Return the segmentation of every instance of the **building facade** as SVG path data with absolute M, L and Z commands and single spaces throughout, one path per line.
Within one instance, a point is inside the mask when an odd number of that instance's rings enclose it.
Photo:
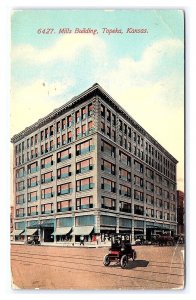
M 177 229 L 176 213 L 177 209 L 176 184 L 176 168 L 177 160 L 170 154 L 154 139 L 131 117 L 127 113 L 100 85 L 96 84 L 89 89 L 73 99 L 13 137 L 14 153 L 14 231 L 15 239 L 27 239 L 29 235 L 38 234 L 41 240 L 47 242 L 55 242 L 67 237 L 72 241 L 78 241 L 81 234 L 90 240 L 96 235 L 101 234 L 101 238 L 114 232 L 129 232 L 134 237 L 141 235 L 148 239 L 154 233 L 158 231 L 169 231 L 175 234 Z

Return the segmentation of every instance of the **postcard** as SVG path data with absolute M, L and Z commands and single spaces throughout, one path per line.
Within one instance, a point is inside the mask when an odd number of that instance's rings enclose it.
M 119 10 L 90 9 L 48 10 L 12 10 L 11 23 L 11 117 L 12 177 L 10 229 L 12 287 L 16 289 L 79 290 L 160 290 L 183 289 L 185 278 L 185 227 L 184 182 L 184 11 L 175 9 L 125 9 Z

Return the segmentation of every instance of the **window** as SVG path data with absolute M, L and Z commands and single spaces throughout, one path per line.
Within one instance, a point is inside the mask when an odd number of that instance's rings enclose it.
M 127 126 L 128 125 L 124 124 L 124 133 L 126 136 L 127 132 Z
M 128 137 L 131 138 L 131 128 L 128 127 Z
M 33 215 L 31 216 L 36 215 L 38 214 L 38 206 L 36 205 L 37 206 L 32 206 L 27 208 L 27 210 L 28 216 Z
M 131 213 L 132 211 L 131 203 L 126 202 L 122 201 L 120 201 L 119 206 L 120 211 L 128 213 Z
M 41 214 L 48 214 L 53 213 L 53 203 L 48 203 L 46 204 L 42 204 L 41 207 Z
M 89 122 L 88 123 L 88 133 L 91 133 L 93 130 L 93 122 L 91 121 Z
M 164 191 L 164 198 L 169 199 L 169 192 L 165 190 Z
M 157 186 L 156 185 L 155 190 L 157 195 L 162 195 L 162 188 L 161 188 Z
M 94 148 L 93 143 L 91 138 L 90 140 L 88 140 L 77 145 L 76 146 L 76 156 L 80 155 L 85 154 L 93 150 Z
M 41 168 L 47 168 L 53 165 L 53 157 L 51 156 L 49 156 L 41 160 Z
M 80 138 L 81 136 L 81 131 L 79 126 L 77 129 L 76 127 L 76 139 Z
M 157 198 L 156 201 L 156 206 L 158 207 L 162 207 L 163 203 L 162 204 L 162 200 Z
M 124 169 L 120 168 L 119 169 L 119 178 L 126 181 L 131 182 L 131 173 Z
M 61 147 L 60 146 L 60 137 L 57 137 L 57 148 Z
M 151 183 L 147 181 L 146 182 L 146 189 L 149 191 L 153 192 L 154 190 L 154 185 Z
M 60 120 L 58 123 L 57 121 L 57 132 L 60 132 L 60 126 L 61 128 L 60 124 Z
M 71 127 L 72 123 L 72 116 L 70 114 L 67 118 L 67 126 L 70 127 Z
M 92 103 L 88 105 L 88 117 L 90 117 L 93 113 L 93 104 Z
M 38 148 L 35 148 L 35 157 L 38 157 Z
M 76 210 L 86 209 L 91 208 L 93 208 L 93 196 L 87 196 L 89 197 L 76 198 Z
M 24 194 L 16 196 L 16 204 L 21 204 L 25 203 L 25 195 Z
M 120 157 L 119 158 L 121 163 L 122 163 L 128 166 L 131 166 L 131 157 L 127 156 L 127 155 L 120 151 L 119 150 L 119 155 Z
M 66 119 L 64 117 L 62 120 L 62 130 L 66 129 Z
M 101 199 L 101 207 L 105 209 L 116 210 L 116 200 L 114 199 L 102 196 Z
M 110 122 L 111 120 L 111 114 L 110 110 L 107 109 L 107 121 Z
M 34 163 L 27 166 L 27 170 L 28 174 L 37 172 L 38 170 L 38 162 L 34 162 Z
M 33 202 L 38 200 L 37 191 L 33 191 L 27 194 L 27 201 L 29 202 Z
M 143 173 L 143 168 L 144 170 L 143 166 L 144 165 L 138 162 L 139 161 L 134 160 L 134 169 L 139 172 L 142 173 Z
M 48 143 L 49 142 L 45 143 L 45 153 L 49 152 L 48 151 Z
M 113 181 L 106 179 L 102 177 L 101 180 L 101 189 L 105 190 L 106 191 L 115 193 L 116 191 L 116 183 Z
M 143 187 L 143 178 L 137 177 L 139 176 L 134 175 L 134 184 L 138 186 Z
M 162 211 L 157 210 L 156 213 L 156 218 L 161 219 L 163 218 Z
M 44 174 L 41 175 L 41 183 L 47 183 L 53 181 L 53 172 L 51 171 L 49 172 L 48 172 Z
M 82 136 L 85 136 L 86 134 L 86 124 L 82 125 Z
M 29 143 L 29 139 L 27 139 L 27 147 L 28 149 L 30 144 Z
M 24 217 L 25 216 L 24 209 L 25 208 L 18 208 L 20 209 L 16 209 L 16 217 Z
M 146 197 L 146 203 L 152 205 L 154 205 L 154 197 L 150 195 L 147 194 Z
M 52 124 L 50 127 L 50 136 L 53 136 L 54 130 L 54 128 Z
M 140 191 L 134 190 L 134 199 L 136 200 L 143 201 L 144 199 L 144 193 Z
M 66 201 L 57 202 L 57 212 L 71 211 L 72 209 L 71 204 L 71 200 L 64 200 Z
M 134 142 L 136 142 L 136 136 L 137 138 L 136 133 L 137 132 L 132 133 L 135 135 L 133 136 Z
M 71 176 L 71 165 L 67 166 L 66 166 L 57 170 L 57 179 L 67 178 L 67 177 Z
M 103 159 L 101 161 L 101 169 L 107 173 L 114 175 L 115 175 L 115 165 Z
M 93 169 L 92 158 L 88 159 L 87 159 L 76 163 L 76 174 L 83 173 L 87 172 Z
M 25 169 L 23 168 L 19 168 L 21 169 L 16 170 L 16 178 L 19 178 L 25 176 Z
M 122 131 L 122 122 L 123 121 L 119 120 L 119 130 Z
M 135 205 L 134 206 L 134 213 L 138 215 L 144 215 L 144 207 L 143 206 Z
M 69 144 L 72 140 L 72 131 L 69 131 L 67 135 L 67 141 Z
M 80 122 L 81 118 L 80 111 L 79 109 L 75 114 L 75 119 L 76 123 Z
M 123 196 L 130 197 L 131 197 L 131 188 L 124 185 L 121 185 L 120 183 L 119 188 L 119 194 Z
M 57 195 L 60 196 L 58 195 L 70 194 L 72 191 L 72 186 L 71 182 L 70 182 L 60 185 L 57 186 Z
M 83 107 L 81 111 L 82 116 L 81 114 L 81 116 L 82 120 L 86 119 L 86 107 Z
M 101 151 L 110 156 L 115 157 L 115 147 L 102 140 L 101 141 Z
M 116 131 L 114 130 L 112 130 L 111 137 L 113 141 L 116 141 Z
M 50 151 L 53 151 L 54 149 L 54 141 L 52 139 L 50 142 Z
M 48 187 L 50 188 L 42 189 L 41 192 L 41 198 L 44 199 L 50 198 L 53 197 L 53 187 Z
M 101 132 L 105 134 L 105 123 L 103 122 L 101 122 Z
M 101 116 L 104 117 L 105 117 L 105 107 L 102 103 L 101 105 Z
M 71 148 L 67 148 L 69 149 L 66 149 L 62 151 L 57 153 L 57 163 L 65 161 L 71 158 L 71 152 L 70 154 Z
M 36 177 L 33 177 L 29 179 L 27 179 L 27 184 L 28 188 L 31 187 L 37 186 L 38 184 L 38 180 L 37 182 L 38 176 L 34 176 Z
M 76 181 L 76 189 L 77 193 L 79 191 L 84 191 L 90 189 L 92 189 L 94 184 L 93 183 L 93 177 L 88 177 L 90 178 L 87 178 L 79 180 Z
M 48 128 L 46 128 L 45 131 L 45 139 L 49 138 L 48 137 Z
M 146 210 L 146 216 L 149 217 L 154 217 L 154 209 L 150 208 L 147 207 Z
M 21 181 L 17 183 L 16 186 L 16 191 L 21 191 L 25 189 L 24 181 Z
M 34 139 L 35 138 L 31 137 L 31 146 L 33 146 L 33 143 Z
M 115 126 L 116 124 L 116 117 L 113 113 L 112 115 L 112 125 Z

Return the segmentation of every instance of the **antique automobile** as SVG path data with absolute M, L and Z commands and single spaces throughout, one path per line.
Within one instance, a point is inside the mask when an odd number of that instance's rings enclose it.
M 109 252 L 108 254 L 104 256 L 103 262 L 104 266 L 109 266 L 111 262 L 115 262 L 120 263 L 121 267 L 121 268 L 125 268 L 127 266 L 129 258 L 130 259 L 135 260 L 136 258 L 136 252 L 132 247 L 130 240 L 130 235 L 128 234 L 113 234 L 111 237 L 111 247 L 109 248 Z

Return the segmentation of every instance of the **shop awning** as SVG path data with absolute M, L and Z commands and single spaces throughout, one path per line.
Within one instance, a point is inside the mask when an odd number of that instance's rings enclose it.
M 58 236 L 59 235 L 66 235 L 71 231 L 72 227 L 58 227 L 57 226 L 56 231 L 55 231 L 51 234 L 54 235 L 54 234 Z
M 25 234 L 28 236 L 34 235 L 37 230 L 38 229 L 32 229 L 29 228 L 25 231 L 27 232 L 22 234 L 24 235 Z
M 11 235 L 15 235 L 15 236 L 19 235 L 24 232 L 24 229 L 20 230 L 14 230 L 11 234 Z
M 78 227 L 73 228 L 73 233 L 72 231 L 71 235 L 88 235 L 93 231 L 94 227 L 95 226 L 76 226 Z

